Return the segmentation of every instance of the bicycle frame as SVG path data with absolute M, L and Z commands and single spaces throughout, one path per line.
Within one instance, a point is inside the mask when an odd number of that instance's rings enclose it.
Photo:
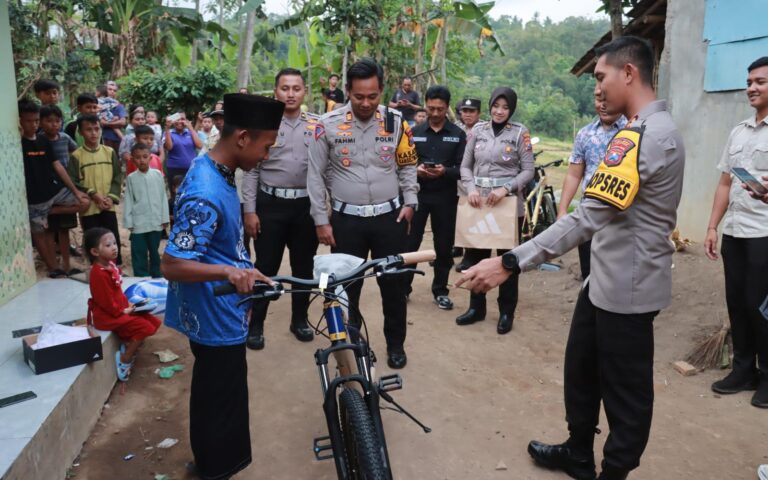
M 536 186 L 525 199 L 525 212 L 524 221 L 528 226 L 530 232 L 533 232 L 538 224 L 540 210 L 543 197 L 545 190 L 548 185 L 546 172 L 544 168 L 539 167 L 535 167 L 535 169 L 540 169 L 540 176 Z M 532 213 L 531 210 L 531 202 L 534 197 L 537 198 Z
M 325 320 L 331 345 L 317 350 L 315 356 L 323 397 L 323 409 L 328 429 L 328 437 L 315 438 L 314 450 L 317 460 L 329 459 L 321 453 L 332 450 L 338 478 L 342 480 L 352 480 L 352 474 L 347 465 L 347 454 L 339 417 L 339 389 L 354 388 L 359 391 L 368 409 L 375 433 L 380 440 L 379 454 L 387 479 L 392 480 L 392 473 L 379 406 L 382 397 L 421 426 L 427 433 L 431 430 L 419 422 L 392 399 L 387 392 L 403 386 L 399 375 L 388 375 L 374 380 L 372 373 L 373 352 L 369 347 L 366 339 L 356 327 L 348 329 L 339 296 L 334 292 L 337 286 L 347 287 L 350 282 L 359 281 L 367 277 L 364 273 L 368 268 L 380 268 L 373 276 L 389 273 L 405 273 L 400 268 L 406 265 L 434 259 L 434 251 L 404 254 L 366 262 L 340 278 L 323 274 L 320 281 L 277 276 L 272 278 L 274 286 L 260 285 L 262 292 L 244 298 L 241 302 L 257 299 L 270 300 L 278 298 L 284 293 L 310 292 L 323 299 L 323 313 L 321 321 Z M 231 284 L 214 286 L 214 292 L 217 296 L 232 293 L 236 290 Z M 339 374 L 332 380 L 328 365 L 331 355 L 336 359 Z M 305 290 L 284 290 L 280 282 L 286 282 L 296 286 L 304 286 Z M 322 331 L 321 326 L 317 325 L 315 330 Z M 330 439 L 330 445 L 322 443 Z
M 537 181 L 536 185 L 527 196 L 525 199 L 524 212 L 524 221 L 523 236 L 533 238 L 534 234 L 539 223 L 539 217 L 544 196 L 548 188 L 551 189 L 546 172 L 546 168 L 553 166 L 557 166 L 561 164 L 563 160 L 558 160 L 544 165 L 534 166 L 534 177 Z M 534 209 L 531 209 L 531 203 L 535 197 Z

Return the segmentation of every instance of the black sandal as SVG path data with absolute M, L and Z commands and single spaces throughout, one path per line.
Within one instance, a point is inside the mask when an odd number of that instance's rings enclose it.
M 83 273 L 83 271 L 77 268 L 72 268 L 65 274 L 69 277 Z
M 67 275 L 67 273 L 60 269 L 54 269 L 53 271 L 49 272 L 48 277 L 54 279 L 65 278 Z

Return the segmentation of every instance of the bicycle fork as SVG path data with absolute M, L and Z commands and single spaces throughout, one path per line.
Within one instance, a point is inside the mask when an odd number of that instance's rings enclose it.
M 369 411 L 376 434 L 381 440 L 381 449 L 380 454 L 390 480 L 392 476 L 379 407 L 379 390 L 373 384 L 370 372 L 370 351 L 366 342 L 353 338 L 356 342 L 352 343 L 347 342 L 348 333 L 345 326 L 343 312 L 339 303 L 335 301 L 326 301 L 324 308 L 328 331 L 332 344 L 329 348 L 316 350 L 315 357 L 323 395 L 323 407 L 329 435 L 314 439 L 313 451 L 317 460 L 334 459 L 338 478 L 342 480 L 350 480 L 350 474 L 346 460 L 346 453 L 339 419 L 338 388 L 355 388 L 360 391 Z M 328 362 L 331 355 L 335 357 L 339 366 L 339 376 L 331 380 L 328 369 Z M 356 366 L 357 373 L 352 373 L 353 362 Z

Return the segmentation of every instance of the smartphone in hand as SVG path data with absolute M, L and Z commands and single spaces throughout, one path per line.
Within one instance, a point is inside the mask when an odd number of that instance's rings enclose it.
M 759 196 L 764 196 L 768 193 L 768 189 L 763 185 L 753 176 L 749 173 L 746 169 L 738 167 L 731 168 L 731 173 L 735 176 L 742 182 L 746 185 L 747 189 Z

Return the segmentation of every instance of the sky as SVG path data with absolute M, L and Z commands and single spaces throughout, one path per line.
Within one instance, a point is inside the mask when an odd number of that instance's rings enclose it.
M 496 3 L 490 13 L 492 17 L 497 18 L 503 15 L 517 16 L 526 21 L 530 20 L 537 11 L 542 18 L 550 17 L 553 21 L 558 22 L 570 16 L 583 16 L 594 18 L 601 16 L 595 12 L 600 5 L 600 0 L 496 0 Z M 265 0 L 266 9 L 267 13 L 288 14 L 288 0 Z M 185 6 L 193 6 L 194 2 L 181 0 L 179 4 Z M 211 3 L 212 0 L 203 0 L 204 4 Z M 485 0 L 478 0 L 479 4 Z

